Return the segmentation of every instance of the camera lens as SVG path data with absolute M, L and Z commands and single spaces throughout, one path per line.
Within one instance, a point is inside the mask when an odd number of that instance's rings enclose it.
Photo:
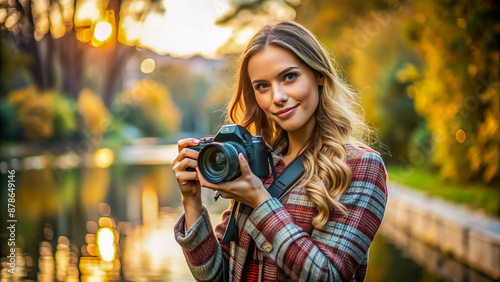
M 199 155 L 198 164 L 200 171 L 207 181 L 214 183 L 218 183 L 230 181 L 235 179 L 241 175 L 241 171 L 239 166 L 238 155 L 242 151 L 245 155 L 243 146 L 235 142 L 227 142 L 223 143 L 215 142 L 206 146 L 201 150 Z
M 223 152 L 219 151 L 220 152 L 215 152 L 208 155 L 208 168 L 214 172 L 217 173 L 223 172 L 224 170 L 227 166 L 227 162 L 225 154 Z
M 214 170 L 221 171 L 226 167 L 226 158 L 224 153 L 220 152 L 218 153 L 217 153 L 215 157 L 215 161 L 213 166 Z

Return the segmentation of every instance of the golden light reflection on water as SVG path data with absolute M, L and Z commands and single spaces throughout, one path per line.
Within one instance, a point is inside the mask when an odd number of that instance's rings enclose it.
M 116 281 L 120 280 L 120 267 L 121 269 L 119 242 L 120 238 L 115 219 L 105 216 L 99 218 L 98 225 L 93 220 L 86 223 L 88 233 L 85 238 L 87 245 L 82 247 L 82 257 L 80 261 L 79 267 L 82 274 L 82 281 Z M 100 203 L 97 208 L 101 214 L 109 215 L 112 211 L 107 203 Z M 99 228 L 95 234 L 92 232 Z
M 11 262 L 9 258 L 2 257 L 0 263 L 1 267 L 0 276 L 0 282 L 11 281 L 21 281 L 23 277 L 27 275 L 27 270 L 33 266 L 32 259 L 28 256 L 23 256 L 23 252 L 21 248 L 15 248 L 16 263 L 15 264 L 16 269 L 15 274 L 9 273 L 10 265 Z
M 155 223 L 158 217 L 158 197 L 156 192 L 152 187 L 146 186 L 144 189 L 142 196 L 142 205 L 143 221 L 145 225 L 149 225 Z
M 78 250 L 76 245 L 70 243 L 70 240 L 64 236 L 59 236 L 55 254 L 53 253 L 52 244 L 46 241 L 42 241 L 40 244 L 39 253 L 39 263 L 38 261 L 39 271 L 37 277 L 38 281 L 79 281 L 78 258 Z
M 101 259 L 109 262 L 114 260 L 116 251 L 115 238 L 113 232 L 110 228 L 102 228 L 98 231 L 97 235 L 98 241 L 97 239 L 99 252 Z
M 165 173 L 165 166 L 156 166 L 141 178 L 129 177 L 131 187 L 119 187 L 118 194 L 122 193 L 128 196 L 112 194 L 114 185 L 110 185 L 112 169 L 100 168 L 113 160 L 113 151 L 105 148 L 94 153 L 81 156 L 77 160 L 68 154 L 64 156 L 74 161 L 71 166 L 85 165 L 78 174 L 63 173 L 64 185 L 59 183 L 50 168 L 51 160 L 56 160 L 57 156 L 36 156 L 32 158 L 27 158 L 23 161 L 30 164 L 30 169 L 22 172 L 23 181 L 18 194 L 22 208 L 19 213 L 22 224 L 34 226 L 21 232 L 30 232 L 25 245 L 20 239 L 20 248 L 16 252 L 19 256 L 29 253 L 29 255 L 17 261 L 18 270 L 15 276 L 1 274 L 0 280 L 6 281 L 31 279 L 41 281 L 119 281 L 126 280 L 130 281 L 159 279 L 165 281 L 193 281 L 192 277 L 188 269 L 181 249 L 175 241 L 173 231 L 173 226 L 181 212 L 172 208 L 160 208 L 160 203 L 176 206 L 177 191 L 169 186 L 169 174 Z M 122 210 L 121 216 L 131 218 L 132 223 L 117 220 L 115 216 L 119 214 L 105 200 L 115 196 L 125 200 L 126 210 Z M 2 258 L 2 272 L 6 272 L 5 262 Z M 114 199 L 113 205 L 121 204 L 120 200 Z M 129 209 L 133 202 L 136 208 Z M 79 185 L 75 187 L 75 181 L 80 181 Z M 128 194 L 130 190 L 138 193 Z M 48 195 L 54 200 L 47 200 Z
M 123 266 L 124 278 L 128 281 L 136 281 L 140 280 L 147 281 L 194 281 L 185 260 L 182 250 L 175 240 L 173 227 L 178 218 L 179 213 L 167 213 L 161 212 L 155 224 L 140 226 L 132 229 L 128 232 L 124 247 L 123 260 Z
M 182 250 L 175 240 L 173 227 L 180 214 L 168 208 L 168 213 L 164 209 L 155 220 L 150 220 L 148 224 L 133 227 L 129 222 L 116 223 L 112 218 L 102 217 L 97 221 L 90 221 L 85 224 L 89 232 L 85 236 L 85 243 L 80 249 L 65 236 L 59 236 L 55 247 L 48 241 L 40 242 L 37 281 L 149 281 L 153 280 L 170 281 L 194 281 L 185 261 Z M 27 274 L 25 270 L 33 267 L 30 257 L 22 258 L 23 249 L 17 248 L 16 253 L 20 259 L 17 263 L 18 271 L 15 277 L 6 273 L 6 259 L 2 258 L 2 273 L 0 281 L 10 281 L 14 280 L 23 281 Z M 44 231 L 47 240 L 52 237 L 53 231 L 51 227 L 46 225 Z M 219 215 L 210 215 L 214 220 L 214 224 L 218 223 Z M 97 233 L 91 233 L 98 227 Z M 99 228 L 100 224 L 107 226 Z M 120 275 L 123 266 L 123 276 Z

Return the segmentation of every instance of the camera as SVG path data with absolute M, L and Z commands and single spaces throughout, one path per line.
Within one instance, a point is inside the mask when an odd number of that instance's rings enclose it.
M 198 161 L 198 165 L 200 172 L 208 182 L 214 183 L 229 182 L 241 176 L 241 171 L 238 158 L 239 153 L 243 153 L 250 166 L 251 171 L 257 176 L 261 177 L 269 174 L 268 156 L 269 148 L 261 136 L 252 136 L 244 127 L 235 124 L 223 125 L 215 137 L 207 137 L 201 138 L 198 146 L 192 146 L 188 148 L 199 151 Z

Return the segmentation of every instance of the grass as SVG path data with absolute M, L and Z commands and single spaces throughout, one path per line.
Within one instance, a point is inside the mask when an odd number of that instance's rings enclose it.
M 448 181 L 438 174 L 427 171 L 425 169 L 416 167 L 409 168 L 405 168 L 393 166 L 388 166 L 387 171 L 389 176 L 389 180 L 403 185 L 409 188 L 422 191 L 428 195 L 435 196 L 454 203 L 463 204 L 471 208 L 498 218 L 500 217 L 500 189 L 482 184 L 459 184 Z

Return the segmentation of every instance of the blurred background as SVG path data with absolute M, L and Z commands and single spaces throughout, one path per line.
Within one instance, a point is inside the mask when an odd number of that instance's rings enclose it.
M 500 117 L 500 22 L 498 1 L 369 0 L 364 1 L 274 0 L 0 0 L 0 88 L 1 252 L 2 262 L 1 281 L 24 280 L 53 281 L 193 281 L 181 251 L 174 239 L 173 225 L 182 212 L 181 197 L 170 165 L 176 156 L 178 138 L 213 136 L 224 122 L 223 107 L 231 95 L 238 56 L 254 33 L 264 25 L 283 20 L 296 20 L 315 33 L 331 54 L 343 76 L 361 93 L 359 101 L 379 140 L 372 146 L 381 152 L 388 169 L 390 185 L 464 209 L 467 213 L 487 220 L 484 226 L 492 235 L 493 270 L 424 240 L 414 235 L 429 228 L 424 224 L 417 230 L 400 228 L 396 225 L 379 232 L 371 248 L 367 281 L 492 281 L 500 278 L 500 185 L 499 169 L 500 133 L 498 129 Z M 16 273 L 10 272 L 7 221 L 16 218 Z M 204 199 L 215 225 L 228 200 L 214 201 L 211 192 L 205 192 Z M 14 218 L 8 208 L 9 192 L 15 194 Z

